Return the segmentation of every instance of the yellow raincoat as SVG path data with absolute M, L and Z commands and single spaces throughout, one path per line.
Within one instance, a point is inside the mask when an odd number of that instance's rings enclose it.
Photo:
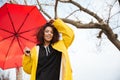
M 53 24 L 62 35 L 62 39 L 61 39 L 57 42 L 52 45 L 53 48 L 57 50 L 62 52 L 61 67 L 60 76 L 60 80 L 72 80 L 72 71 L 69 58 L 67 50 L 68 48 L 71 44 L 74 38 L 74 33 L 72 29 L 68 26 L 60 19 L 59 18 L 55 20 Z M 23 62 L 22 60 L 23 66 L 23 68 L 26 73 L 31 74 L 31 80 L 36 80 L 36 72 L 38 60 L 38 53 L 37 46 L 35 46 L 31 51 L 31 57 L 27 56 L 24 55 L 23 58 Z

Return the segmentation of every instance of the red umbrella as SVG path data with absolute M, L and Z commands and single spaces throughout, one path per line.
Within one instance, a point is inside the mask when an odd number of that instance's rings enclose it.
M 46 23 L 46 20 L 37 8 L 36 6 L 31 6 L 23 5 L 13 4 L 5 3 L 0 9 L 0 68 L 5 69 L 11 68 L 18 67 L 22 66 L 22 60 L 23 50 L 26 46 L 30 48 L 31 48 L 36 44 L 36 40 L 35 36 L 34 36 L 37 29 L 41 26 Z

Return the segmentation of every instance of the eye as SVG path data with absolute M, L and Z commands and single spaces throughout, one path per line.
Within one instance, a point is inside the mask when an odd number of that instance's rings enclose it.
M 45 30 L 45 33 L 48 33 L 49 31 L 50 30 Z
M 53 29 L 51 27 L 47 27 L 44 32 L 45 33 L 53 34 Z

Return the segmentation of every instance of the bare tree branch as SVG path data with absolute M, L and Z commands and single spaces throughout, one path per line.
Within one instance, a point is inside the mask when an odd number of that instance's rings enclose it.
M 114 5 L 110 5 L 108 17 L 107 22 L 108 25 L 111 17 L 111 12 L 113 7 L 116 2 L 116 1 L 112 4 Z
M 71 24 L 77 27 L 78 28 L 82 28 L 89 29 L 93 28 L 93 29 L 97 28 L 98 29 L 102 29 L 100 27 L 102 26 L 98 23 L 93 23 L 83 24 L 79 22 L 81 21 L 76 21 L 64 18 L 62 18 L 63 21 L 67 23 Z
M 86 12 L 87 13 L 95 18 L 97 18 L 95 19 L 99 22 L 102 22 L 104 20 L 102 19 L 98 16 L 98 15 L 91 11 L 83 7 L 78 3 L 72 0 L 68 1 L 62 1 L 60 2 L 70 3 L 76 6 L 82 11 Z
M 110 18 L 111 18 L 117 15 L 118 14 L 120 14 L 120 11 L 116 12 L 118 13 L 113 14 Z
M 25 5 L 27 5 L 27 1 L 25 0 L 24 1 Z
M 55 17 L 53 18 L 57 18 L 57 10 L 58 0 L 56 0 L 55 5 L 55 10 L 54 8 L 55 12 Z
M 70 0 L 58 0 L 61 2 L 68 2 L 72 0 Z
M 101 32 L 101 34 L 100 32 L 98 37 L 100 37 L 103 32 L 104 32 L 104 33 L 113 44 L 120 50 L 120 41 L 116 38 L 118 37 L 116 33 L 115 35 L 114 33 L 110 27 L 108 26 L 110 25 L 103 23 L 105 22 L 101 23 L 93 23 L 83 24 L 78 21 L 76 21 L 68 19 L 62 18 L 62 19 L 64 22 L 69 23 L 77 27 L 78 28 L 92 29 L 96 29 L 95 28 L 103 30 Z
M 120 6 L 120 0 L 118 0 L 119 4 Z
M 13 4 L 17 4 L 19 3 L 15 0 L 10 0 L 9 2 Z
M 40 6 L 40 2 L 37 0 L 36 0 L 40 9 L 40 11 L 44 13 L 49 19 L 52 19 L 52 17 L 43 10 L 41 4 Z
M 56 6 L 53 4 L 41 3 L 41 5 L 46 6 Z
M 98 16 L 98 15 L 91 11 L 83 7 L 78 3 L 74 1 L 72 1 L 70 2 L 79 8 L 79 9 L 87 13 L 95 18 L 97 18 L 95 19 L 99 22 L 102 22 L 104 20 L 102 19 Z
M 76 12 L 80 10 L 78 9 L 74 11 L 64 18 L 68 18 L 69 17 Z

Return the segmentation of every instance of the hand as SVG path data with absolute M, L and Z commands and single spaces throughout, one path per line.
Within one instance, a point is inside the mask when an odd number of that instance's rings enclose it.
M 24 50 L 24 54 L 27 56 L 31 56 L 30 49 L 31 48 L 25 47 Z
M 52 19 L 48 22 L 52 24 L 54 21 L 54 19 Z

